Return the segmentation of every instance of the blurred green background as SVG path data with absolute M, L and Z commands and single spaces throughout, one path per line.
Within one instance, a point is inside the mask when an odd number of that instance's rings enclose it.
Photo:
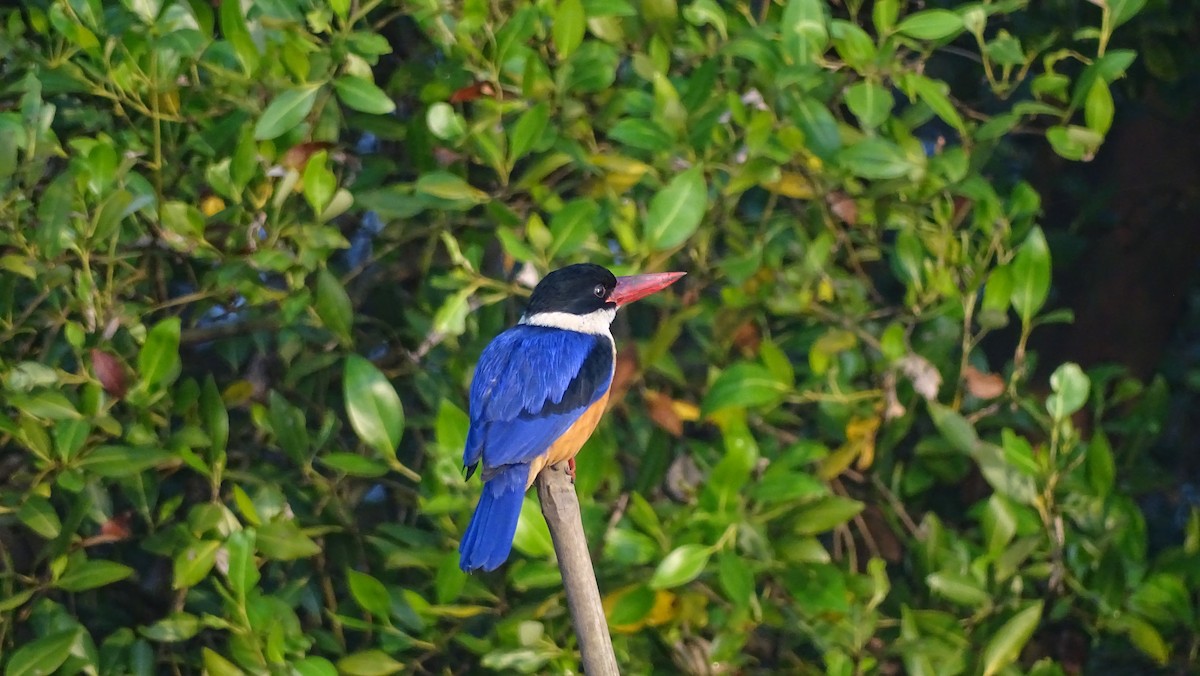
M 461 476 L 467 386 L 482 346 L 518 317 L 532 282 L 551 268 L 586 259 L 624 272 L 687 270 L 680 285 L 624 311 L 613 328 L 621 350 L 611 412 L 579 458 L 577 489 L 619 660 L 626 674 L 1179 674 L 1200 672 L 1200 401 L 1200 191 L 1196 9 L 1191 3 L 1141 0 L 982 1 L 452 0 L 37 0 L 0 9 L 0 659 L 5 674 L 445 674 L 578 672 L 578 656 L 545 524 L 531 495 L 507 566 L 471 578 L 458 571 L 456 546 L 480 488 Z

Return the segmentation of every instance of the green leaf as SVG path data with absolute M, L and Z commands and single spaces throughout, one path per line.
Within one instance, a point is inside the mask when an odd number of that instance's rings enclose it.
M 983 652 L 983 676 L 992 676 L 1000 672 L 1015 660 L 1031 637 L 1040 622 L 1044 603 L 1039 600 L 1014 615 L 992 636 Z
M 221 542 L 205 540 L 195 542 L 191 544 L 176 555 L 173 562 L 173 589 L 182 589 L 194 586 L 207 577 L 215 563 L 215 557 L 221 546 Z
M 671 147 L 672 139 L 669 133 L 658 124 L 650 120 L 630 118 L 624 118 L 608 129 L 607 134 L 608 138 L 629 147 L 650 152 L 659 152 Z
M 198 249 L 207 245 L 204 239 L 205 224 L 204 216 L 196 206 L 177 200 L 171 200 L 163 203 L 160 210 L 159 216 L 163 238 L 165 242 L 177 251 L 186 252 L 194 252 Z
M 593 199 L 581 198 L 568 202 L 551 218 L 549 226 L 553 238 L 547 252 L 548 258 L 569 256 L 577 251 L 597 229 L 597 223 L 599 215 L 599 206 Z
M 994 64 L 1004 67 L 1011 67 L 1023 65 L 1026 61 L 1026 57 L 1019 39 L 1012 35 L 1007 30 L 1001 29 L 995 38 L 987 42 L 985 52 Z
M 381 477 L 388 473 L 389 467 L 380 461 L 375 459 L 348 452 L 334 452 L 319 457 L 319 461 L 326 466 L 350 476 L 373 478 Z
M 1022 320 L 1023 325 L 1029 325 L 1034 315 L 1040 310 L 1046 299 L 1049 291 L 1051 275 L 1051 259 L 1047 243 L 1041 229 L 1034 227 L 1018 250 L 1011 265 L 1013 284 L 1011 300 L 1013 306 Z
M 910 37 L 921 40 L 939 40 L 953 36 L 962 31 L 964 27 L 962 18 L 957 14 L 951 11 L 942 9 L 929 9 L 911 14 L 903 19 L 896 27 L 897 32 Z
M 256 530 L 258 550 L 268 559 L 279 561 L 294 560 L 313 556 L 320 552 L 320 546 L 300 530 L 294 522 L 289 520 L 267 523 Z
M 872 19 L 876 32 L 882 35 L 888 33 L 894 26 L 898 18 L 899 10 L 900 0 L 876 0 L 873 5 L 872 14 Z
M 643 226 L 645 242 L 656 251 L 671 249 L 682 244 L 696 232 L 707 209 L 707 189 L 702 168 L 694 166 L 675 177 L 652 198 Z
M 1129 608 L 1139 616 L 1153 622 L 1156 626 L 1168 629 L 1181 625 L 1190 629 L 1194 627 L 1191 593 L 1184 579 L 1180 574 L 1157 572 L 1147 576 L 1137 588 L 1128 601 Z
M 12 393 L 7 396 L 7 403 L 24 413 L 34 417 L 49 420 L 58 420 L 79 419 L 81 415 L 74 405 L 62 392 L 55 390 L 43 390 L 31 395 Z
M 980 312 L 977 319 L 981 327 L 990 329 L 1004 327 L 1008 322 L 1008 312 L 1012 295 L 1013 285 L 1013 280 L 1010 266 L 1004 265 L 992 269 L 988 276 L 984 289 Z
M 102 560 L 79 560 L 72 563 L 60 578 L 56 580 L 54 584 L 57 588 L 70 592 L 80 592 L 104 586 L 125 579 L 133 573 L 133 568 L 112 561 Z
M 834 46 L 841 58 L 852 68 L 861 73 L 868 71 L 877 56 L 877 50 L 874 41 L 863 28 L 854 23 L 840 19 L 836 19 L 831 22 L 830 28 Z
M 826 495 L 812 502 L 801 505 L 793 510 L 791 514 L 796 523 L 795 532 L 801 535 L 812 535 L 826 532 L 847 522 L 858 514 L 865 508 L 864 504 L 856 500 L 836 495 Z
M 256 538 L 257 534 L 254 529 L 243 529 L 232 533 L 226 538 L 225 547 L 227 555 L 228 568 L 225 575 L 229 583 L 230 588 L 239 599 L 245 599 L 247 595 L 257 584 L 261 576 L 258 570 L 255 556 Z
M 431 133 L 438 138 L 450 142 L 456 142 L 466 136 L 466 127 L 463 119 L 450 104 L 443 102 L 436 102 L 430 106 L 426 113 L 426 123 Z
M 379 87 L 373 82 L 365 78 L 353 75 L 343 75 L 334 80 L 333 85 L 339 100 L 348 107 L 361 112 L 378 115 L 384 115 L 393 112 L 396 107 L 395 102 Z
M 463 179 L 447 172 L 437 171 L 422 174 L 415 186 L 417 192 L 445 200 L 466 202 L 474 204 L 480 204 L 489 200 L 489 194 L 470 185 Z
M 827 106 L 813 97 L 804 97 L 795 103 L 794 121 L 804 134 L 809 149 L 819 157 L 826 160 L 833 158 L 842 146 L 842 141 L 837 120 Z
M 684 8 L 682 13 L 685 19 L 691 24 L 698 27 L 706 25 L 710 25 L 714 27 L 723 40 L 727 38 L 727 17 L 725 12 L 715 0 L 694 0 Z
M 797 609 L 806 616 L 820 616 L 845 617 L 850 610 L 849 601 L 851 596 L 847 589 L 846 580 L 847 574 L 833 565 L 820 563 L 810 563 L 792 567 L 783 574 L 783 579 L 794 599 Z
M 89 452 L 79 460 L 78 466 L 88 472 L 107 478 L 122 478 L 135 475 L 148 469 L 162 466 L 177 461 L 176 456 L 168 451 L 146 447 L 118 446 L 103 446 Z
M 582 44 L 585 32 L 586 15 L 581 0 L 560 0 L 557 7 L 552 24 L 552 37 L 554 45 L 560 59 L 568 59 L 575 50 Z
M 23 591 L 17 592 L 0 600 L 0 613 L 4 613 L 18 608 L 22 606 L 30 600 L 38 590 L 32 589 L 28 589 Z
M 351 425 L 361 440 L 385 458 L 394 459 L 403 432 L 405 420 L 400 400 L 390 382 L 371 362 L 357 355 L 351 355 L 346 361 L 343 380 L 346 408 Z
M 981 583 L 970 577 L 943 571 L 930 574 L 926 578 L 926 583 L 932 591 L 952 602 L 968 608 L 990 607 L 992 602 L 990 595 Z
M 229 436 L 229 420 L 228 413 L 214 378 L 210 373 L 205 379 L 200 398 L 200 410 L 206 432 L 210 440 L 212 450 L 216 456 L 220 457 L 225 453 Z
M 146 386 L 165 385 L 174 381 L 181 369 L 179 353 L 181 326 L 180 318 L 172 317 L 159 322 L 148 332 L 145 342 L 138 356 L 138 372 Z
M 301 181 L 304 197 L 316 215 L 320 216 L 329 205 L 337 189 L 336 177 L 328 166 L 328 152 L 323 150 L 313 154 L 305 164 Z
M 1058 367 L 1051 376 L 1050 381 L 1052 393 L 1046 402 L 1046 408 L 1055 421 L 1062 421 L 1076 412 L 1086 403 L 1090 387 L 1090 379 L 1077 364 L 1068 362 Z
M 1112 15 L 1110 30 L 1114 30 L 1118 27 L 1131 19 L 1143 9 L 1146 4 L 1146 0 L 1107 0 L 1108 7 Z
M 606 560 L 611 560 L 624 565 L 634 566 L 646 564 L 657 557 L 660 548 L 655 541 L 648 536 L 630 529 L 618 527 L 608 530 L 605 534 L 603 554 Z
M 543 101 L 526 110 L 517 121 L 510 134 L 509 149 L 509 168 L 534 148 L 543 137 L 546 131 L 550 116 L 550 108 L 548 103 Z
M 868 81 L 859 81 L 850 86 L 845 93 L 845 100 L 850 110 L 858 119 L 861 126 L 865 129 L 873 129 L 884 123 L 890 116 L 894 101 L 890 92 L 879 84 Z
M 1092 158 L 1103 141 L 1103 136 L 1094 130 L 1079 125 L 1062 125 L 1049 128 L 1046 133 L 1047 139 L 1056 153 L 1065 159 L 1076 161 Z
M 310 446 L 305 414 L 300 409 L 292 404 L 276 390 L 271 390 L 268 399 L 268 416 L 277 445 L 282 449 L 297 463 L 307 462 Z
M 639 585 L 617 592 L 616 601 L 612 603 L 611 608 L 608 613 L 608 624 L 613 627 L 620 627 L 628 625 L 633 625 L 642 621 L 652 612 L 658 595 L 654 590 L 644 586 Z
M 461 457 L 461 452 L 465 445 L 470 424 L 468 414 L 448 399 L 444 399 L 439 406 L 434 427 L 437 444 L 448 456 L 456 461 Z
M 939 80 L 935 80 L 912 72 L 908 80 L 912 85 L 919 99 L 929 107 L 936 115 L 961 133 L 965 131 L 965 125 L 957 109 L 948 95 L 949 87 L 946 83 Z
M 92 430 L 88 421 L 73 417 L 57 421 L 53 428 L 56 453 L 62 461 L 68 461 L 75 457 L 84 446 Z
M 238 2 L 220 3 L 219 10 L 219 22 L 222 36 L 232 45 L 237 56 L 241 63 L 246 74 L 250 74 L 257 70 L 261 55 L 248 30 L 243 13 L 242 3 Z
M 386 588 L 379 580 L 365 573 L 350 569 L 347 573 L 347 579 L 351 594 L 360 607 L 381 621 L 386 621 L 390 614 L 391 600 Z
M 789 388 L 761 364 L 742 362 L 728 367 L 717 377 L 704 398 L 702 405 L 702 411 L 706 416 L 726 408 L 737 407 L 746 408 L 764 406 L 776 403 L 785 395 Z
M 76 231 L 71 221 L 77 198 L 77 194 L 73 181 L 73 175 L 69 172 L 63 172 L 48 184 L 43 192 L 37 208 L 37 218 L 38 226 L 34 234 L 34 239 L 43 254 L 47 259 L 55 257 L 72 245 L 76 236 Z
M 516 531 L 514 536 L 513 545 L 515 549 L 528 556 L 535 558 L 548 558 L 554 555 L 553 541 L 546 523 L 537 502 L 527 495 L 523 501 Z
M 909 159 L 901 148 L 892 142 L 879 138 L 866 138 L 842 149 L 837 156 L 838 161 L 845 169 L 858 176 L 868 179 L 897 179 L 908 175 L 917 167 Z
M 998 557 L 1008 545 L 1016 534 L 1018 516 L 1010 503 L 1001 495 L 993 494 L 988 500 L 981 520 L 985 535 L 988 554 L 993 557 Z
M 697 544 L 687 544 L 677 547 L 672 551 L 660 562 L 648 583 L 650 588 L 656 590 L 677 587 L 692 581 L 702 573 L 708 562 L 712 552 L 708 547 Z
M 198 634 L 201 628 L 200 620 L 194 615 L 184 612 L 176 612 L 150 625 L 141 628 L 140 633 L 152 641 L 168 643 L 175 643 L 188 640 Z
M 621 57 L 613 47 L 597 40 L 585 41 L 572 55 L 564 67 L 560 69 L 558 76 L 560 93 L 574 95 L 600 92 L 610 88 L 615 80 L 617 67 Z
M 263 112 L 255 126 L 254 135 L 255 140 L 271 140 L 284 134 L 300 125 L 311 111 L 321 87 L 316 84 L 286 91 L 276 97 Z
M 1123 623 L 1127 626 L 1130 642 L 1159 665 L 1165 667 L 1170 659 L 1170 647 L 1163 638 L 1161 632 L 1153 625 L 1140 618 L 1131 615 L 1123 618 Z
M 337 668 L 325 658 L 310 656 L 292 663 L 291 667 L 298 676 L 338 676 Z
M 233 663 L 211 649 L 206 647 L 202 651 L 202 659 L 206 676 L 243 676 L 244 672 Z
M 705 486 L 706 491 L 710 491 L 717 499 L 717 509 L 731 509 L 738 504 L 738 496 L 745 491 L 756 463 L 759 457 L 758 445 L 746 422 L 746 416 L 743 410 L 736 414 L 722 416 L 720 423 L 725 452 L 720 461 L 712 468 Z
M 787 63 L 808 64 L 818 59 L 824 52 L 829 40 L 829 27 L 828 4 L 823 0 L 788 0 L 781 20 L 783 56 Z
M 30 495 L 17 512 L 17 516 L 20 521 L 40 536 L 48 540 L 56 538 L 61 531 L 62 524 L 56 512 L 48 499 L 39 495 Z
M 718 580 L 722 589 L 730 601 L 737 606 L 748 606 L 755 593 L 755 581 L 753 572 L 745 560 L 731 552 L 724 552 L 718 558 Z
M 1088 445 L 1086 459 L 1086 472 L 1089 484 L 1098 497 L 1106 497 L 1110 494 L 1114 485 L 1115 475 L 1115 465 L 1111 445 L 1105 433 L 1101 429 L 1097 429 Z
M 347 676 L 387 676 L 401 671 L 404 667 L 403 663 L 397 661 L 382 650 L 372 649 L 351 654 L 338 660 L 337 665 L 338 673 Z
M 1086 98 L 1084 109 L 1086 126 L 1101 135 L 1105 135 L 1111 127 L 1115 110 L 1113 98 L 1107 83 L 1100 79 L 1095 80 Z
M 345 343 L 352 342 L 351 334 L 353 322 L 353 312 L 350 299 L 339 279 L 326 268 L 322 268 L 317 275 L 315 302 L 315 310 L 324 325 Z
M 50 634 L 27 643 L 15 651 L 9 659 L 4 672 L 5 676 L 46 676 L 55 672 L 72 654 L 72 648 L 84 632 L 82 627 L 77 626 L 70 629 Z
M 117 230 L 122 220 L 126 217 L 150 203 L 151 199 L 147 197 L 138 198 L 136 205 L 132 195 L 128 190 L 119 189 L 113 191 L 105 200 L 102 207 L 96 214 L 91 235 L 92 241 L 108 241 Z

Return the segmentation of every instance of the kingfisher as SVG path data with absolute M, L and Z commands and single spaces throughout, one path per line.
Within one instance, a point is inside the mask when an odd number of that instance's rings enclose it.
M 666 288 L 686 273 L 672 272 L 618 277 L 604 267 L 593 264 L 575 264 L 550 272 L 538 283 L 518 324 L 497 335 L 482 352 L 474 374 L 469 397 L 469 428 L 463 458 L 468 480 L 482 464 L 483 493 L 460 543 L 460 567 L 465 571 L 497 569 L 510 553 L 524 495 L 544 468 L 566 461 L 573 477 L 575 456 L 596 427 L 607 405 L 615 367 L 616 352 L 610 326 L 619 307 Z

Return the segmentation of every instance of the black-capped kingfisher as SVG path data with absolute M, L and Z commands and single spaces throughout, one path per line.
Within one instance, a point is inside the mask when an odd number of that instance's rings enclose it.
M 668 287 L 686 273 L 676 272 L 617 277 L 601 265 L 576 264 L 548 273 L 535 288 L 520 323 L 496 336 L 483 351 L 474 374 L 469 401 L 469 428 L 463 458 L 468 480 L 482 463 L 483 493 L 460 543 L 460 566 L 464 571 L 493 570 L 508 559 L 524 496 L 542 469 L 567 460 L 572 470 L 575 456 L 596 427 L 606 407 L 614 374 L 616 353 L 610 326 L 619 307 Z

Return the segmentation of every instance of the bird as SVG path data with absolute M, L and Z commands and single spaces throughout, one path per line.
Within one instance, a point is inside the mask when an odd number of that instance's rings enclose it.
M 483 481 L 481 496 L 460 543 L 460 568 L 466 572 L 495 570 L 508 559 L 525 493 L 543 469 L 566 460 L 573 478 L 574 458 L 597 425 L 606 407 L 615 368 L 616 350 L 610 327 L 618 308 L 668 287 L 686 273 L 680 272 L 655 273 L 618 277 L 603 266 L 583 262 L 549 272 L 536 286 L 518 323 L 495 337 L 482 352 L 473 375 L 469 396 L 469 427 L 462 459 L 468 481 L 478 469 Z

